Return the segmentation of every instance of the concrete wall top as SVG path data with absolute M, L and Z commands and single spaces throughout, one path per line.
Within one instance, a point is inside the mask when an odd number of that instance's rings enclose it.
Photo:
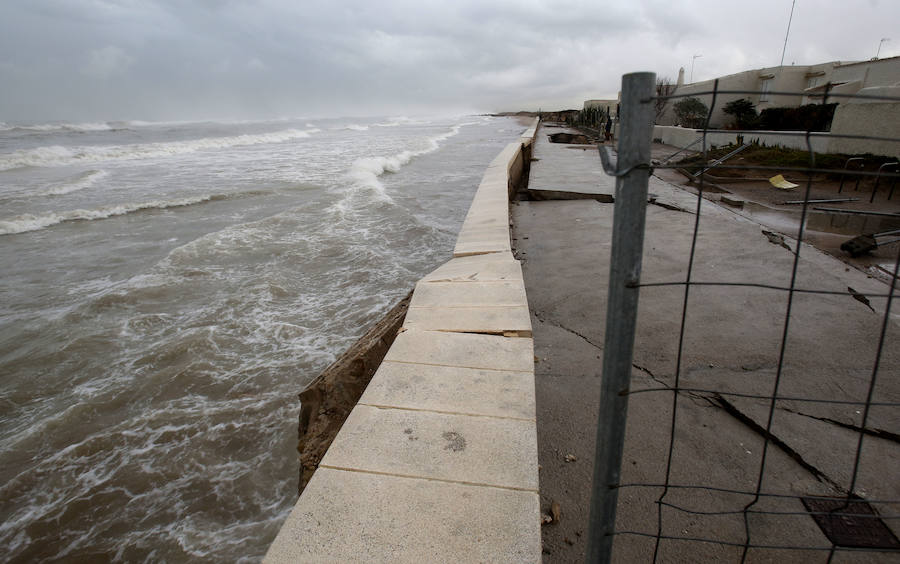
M 404 324 L 360 400 L 337 435 L 266 555 L 265 562 L 360 562 L 383 561 L 414 562 L 541 562 L 541 543 L 533 356 L 530 319 L 521 268 L 509 250 L 508 186 L 522 180 L 509 174 L 523 174 L 525 151 L 536 133 L 537 121 L 518 141 L 507 146 L 490 165 L 475 195 L 459 237 L 453 258 L 417 283 Z

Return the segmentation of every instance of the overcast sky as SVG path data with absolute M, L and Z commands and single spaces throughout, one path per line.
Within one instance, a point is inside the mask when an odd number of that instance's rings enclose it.
M 615 97 L 623 73 L 648 70 L 675 79 L 681 65 L 689 76 L 693 55 L 698 55 L 693 72 L 694 81 L 779 63 L 792 0 L 622 0 L 618 1 L 533 0 L 0 0 L 0 121 L 305 117 L 384 115 L 579 107 L 584 99 Z M 866 60 L 875 55 L 882 37 L 881 57 L 900 55 L 900 0 L 797 0 L 784 64 L 806 64 L 837 60 Z

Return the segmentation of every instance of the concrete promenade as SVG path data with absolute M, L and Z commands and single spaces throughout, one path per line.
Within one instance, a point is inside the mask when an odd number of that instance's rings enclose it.
M 489 165 L 461 229 L 452 259 L 422 279 L 415 287 L 403 325 L 365 391 L 327 451 L 265 557 L 265 562 L 536 562 L 540 560 L 540 524 L 531 324 L 521 268 L 512 255 L 509 228 L 509 198 L 526 178 L 536 123 L 510 144 Z
M 542 527 L 544 562 L 582 562 L 585 552 L 604 331 L 613 205 L 583 198 L 570 201 L 523 201 L 512 204 L 514 254 L 522 263 L 533 328 L 541 511 L 547 513 L 558 503 L 560 521 Z M 801 248 L 797 287 L 835 290 L 843 295 L 795 295 L 779 395 L 817 399 L 861 401 L 865 399 L 886 299 L 870 298 L 873 310 L 853 298 L 847 291 L 886 294 L 887 286 L 806 245 Z M 787 497 L 762 499 L 754 508 L 788 514 L 751 514 L 751 539 L 756 544 L 827 547 L 831 545 L 797 498 L 803 495 L 842 495 L 850 480 L 861 418 L 859 405 L 784 401 L 777 402 L 771 432 L 782 446 L 770 445 L 762 489 Z M 744 287 L 693 287 L 690 294 L 680 386 L 770 396 L 777 367 L 787 299 L 786 292 Z M 671 482 L 746 491 L 756 487 L 769 404 L 768 400 L 700 392 L 679 394 Z M 759 225 L 705 200 L 702 205 L 693 280 L 788 285 L 794 254 L 769 240 Z M 661 205 L 648 205 L 642 283 L 685 280 L 697 204 L 696 197 L 657 176 L 651 176 L 649 191 Z M 671 387 L 674 382 L 684 286 L 642 288 L 632 378 L 632 390 Z M 658 484 L 664 482 L 674 393 L 664 390 L 630 396 L 622 483 Z M 753 497 L 708 490 L 669 489 L 662 512 L 664 536 L 713 539 L 744 543 L 743 508 Z M 603 175 L 596 148 L 548 143 L 546 134 L 563 130 L 541 127 L 535 145 L 530 190 L 613 193 L 613 180 Z M 874 408 L 869 415 L 868 428 L 888 432 L 865 440 L 857 491 L 869 499 L 900 499 L 900 418 L 896 407 Z M 656 535 L 660 487 L 631 487 L 620 490 L 617 530 Z M 669 540 L 661 542 L 659 562 L 740 562 L 741 548 L 717 544 Z M 896 302 L 874 394 L 875 401 L 900 402 L 900 335 Z M 655 540 L 633 534 L 616 536 L 614 559 L 619 562 L 650 562 Z M 828 552 L 751 549 L 748 562 L 826 562 Z M 836 562 L 896 562 L 896 555 L 839 553 Z M 900 513 L 898 505 L 874 505 L 882 515 Z M 898 533 L 897 519 L 885 521 Z M 714 514 L 689 513 L 678 508 Z

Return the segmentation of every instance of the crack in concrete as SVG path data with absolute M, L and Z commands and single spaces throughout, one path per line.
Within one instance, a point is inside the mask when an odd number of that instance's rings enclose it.
M 592 346 L 602 351 L 602 345 L 593 342 L 586 336 L 553 320 L 542 316 L 541 312 L 534 311 L 534 314 L 537 319 L 543 323 L 548 323 L 554 326 L 577 336 Z
M 781 407 L 784 411 L 832 424 L 850 430 L 897 443 L 900 443 L 900 434 L 895 433 L 881 429 L 865 427 L 865 428 L 852 424 L 846 423 L 826 417 L 817 416 L 790 409 L 791 408 Z
M 654 381 L 666 388 L 672 388 L 667 383 L 661 380 L 649 369 L 636 363 L 632 362 L 632 367 L 637 370 L 644 373 L 648 376 Z
M 818 468 L 804 459 L 802 455 L 791 447 L 784 441 L 763 427 L 718 393 L 714 393 L 711 397 L 705 395 L 704 399 L 713 405 L 719 407 L 758 434 L 780 449 L 803 468 L 815 477 L 819 481 L 828 484 L 839 492 L 846 493 L 844 488 Z
M 686 213 L 693 215 L 695 214 L 695 212 L 688 210 L 674 204 L 659 201 L 654 198 L 650 198 L 652 199 L 648 199 L 648 204 L 657 206 L 668 210 L 681 212 Z

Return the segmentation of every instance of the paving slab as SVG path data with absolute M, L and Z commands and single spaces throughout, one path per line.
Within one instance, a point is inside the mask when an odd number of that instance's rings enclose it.
M 380 366 L 360 400 L 360 404 L 463 414 L 513 418 L 533 421 L 535 417 L 534 392 L 534 374 L 529 372 L 493 371 L 454 367 L 434 366 L 383 362 Z
M 496 173 L 485 175 L 479 185 L 478 191 L 484 190 L 500 192 L 508 189 L 508 175 L 494 172 Z
M 457 239 L 457 242 L 466 242 L 481 238 L 493 238 L 502 241 L 509 241 L 508 224 L 496 221 L 492 221 L 491 223 L 478 225 L 474 224 L 470 226 L 464 225 Z
M 472 213 L 466 218 L 458 236 L 458 238 L 474 232 L 478 232 L 484 230 L 494 230 L 498 233 L 509 229 L 509 220 L 508 211 L 505 207 L 501 209 L 483 209 L 476 213 Z
M 492 186 L 488 188 L 476 193 L 469 210 L 467 213 L 467 217 L 489 211 L 494 212 L 501 212 L 506 211 L 507 214 L 509 202 L 507 192 L 501 192 L 501 188 Z
M 320 468 L 315 474 L 267 553 L 264 562 L 271 564 L 302 562 L 318 563 L 375 562 L 423 563 L 428 562 L 469 563 L 484 562 L 540 562 L 541 552 L 537 493 Z
M 498 307 L 508 307 L 527 306 L 528 304 L 523 281 L 517 280 L 508 281 L 460 282 L 420 282 L 416 285 L 413 297 L 410 303 L 410 308 L 425 307 L 471 307 L 475 306 Z
M 493 239 L 475 239 L 458 242 L 454 248 L 453 257 L 460 257 L 493 253 L 510 252 L 511 247 L 508 241 L 504 241 L 497 238 Z
M 492 186 L 487 189 L 477 193 L 473 198 L 473 202 L 467 214 L 467 217 L 490 211 L 508 211 L 509 204 L 507 192 L 500 192 L 501 188 Z
M 404 323 L 404 328 L 425 330 L 498 335 L 521 337 L 531 337 L 532 331 L 528 305 L 506 306 L 492 307 L 486 306 L 464 307 L 431 307 L 409 308 Z
M 545 190 L 559 192 L 573 192 L 589 194 L 603 194 L 612 197 L 615 191 L 615 179 L 608 176 L 603 172 L 597 147 L 596 145 L 578 145 L 551 143 L 546 139 L 542 129 L 534 148 L 533 158 L 538 159 L 531 167 L 528 186 L 530 190 Z M 570 129 L 553 129 L 553 132 L 580 133 Z
M 533 347 L 531 339 L 523 338 L 511 338 L 489 335 L 462 334 L 414 329 L 409 329 L 399 334 L 385 357 L 385 361 L 446 366 L 455 366 L 481 369 L 515 371 L 520 372 L 533 370 Z
M 516 419 L 452 414 L 357 405 L 353 410 L 320 463 L 320 467 L 336 468 L 534 491 L 538 490 L 536 433 L 534 421 Z
M 522 280 L 522 272 L 520 263 L 512 257 L 512 253 L 497 253 L 493 254 L 455 258 L 445 263 L 424 277 L 421 281 L 428 282 L 442 282 L 446 281 L 463 282 L 474 282 L 494 280 Z

